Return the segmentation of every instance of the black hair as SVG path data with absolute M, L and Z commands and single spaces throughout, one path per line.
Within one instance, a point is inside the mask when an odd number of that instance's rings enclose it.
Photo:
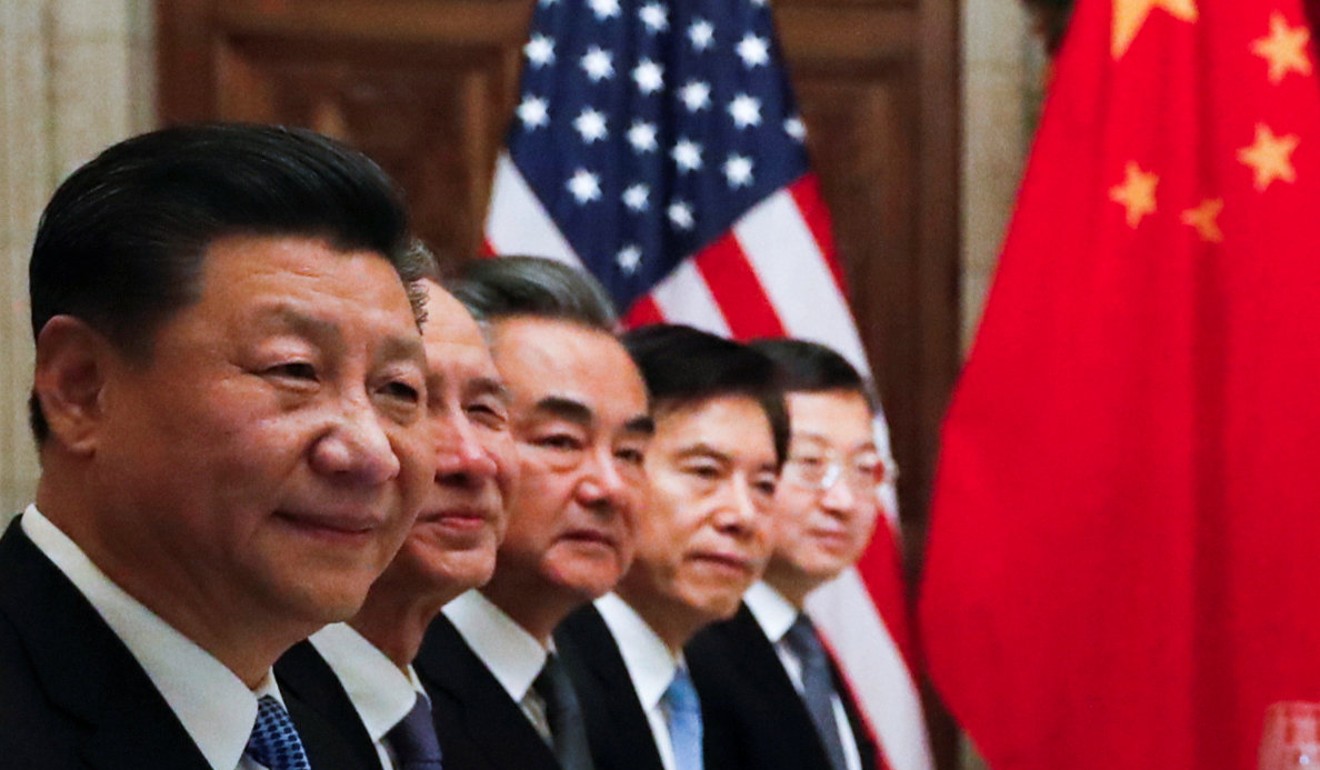
M 622 337 L 623 343 L 641 372 L 650 394 L 653 410 L 675 407 L 724 396 L 744 396 L 755 400 L 762 408 L 771 426 L 777 462 L 781 466 L 787 454 L 790 430 L 778 368 L 770 358 L 743 344 L 684 325 L 655 324 L 628 331 Z
M 874 412 L 874 402 L 868 382 L 851 363 L 833 349 L 821 344 L 797 339 L 776 338 L 757 340 L 749 343 L 751 347 L 774 361 L 779 367 L 783 390 L 787 393 L 841 391 L 858 393 L 866 402 L 869 408 Z
M 161 129 L 115 144 L 78 169 L 58 187 L 40 219 L 29 266 L 30 309 L 34 340 L 54 315 L 74 315 L 98 331 L 127 356 L 149 360 L 157 327 L 176 312 L 198 300 L 207 250 L 216 240 L 230 236 L 297 236 L 324 240 L 340 251 L 372 251 L 385 257 L 397 271 L 420 318 L 421 295 L 414 283 L 420 275 L 410 245 L 408 219 L 401 194 L 387 175 L 366 156 L 338 142 L 304 129 L 238 124 L 201 124 Z M 29 405 L 33 432 L 40 443 L 50 432 L 34 393 Z
M 596 280 L 581 270 L 561 262 L 545 258 L 522 256 L 507 256 L 498 258 L 473 260 L 463 267 L 452 283 L 452 293 L 475 317 L 492 321 L 513 316 L 524 316 L 564 321 L 613 334 L 617 326 L 617 318 L 608 295 Z

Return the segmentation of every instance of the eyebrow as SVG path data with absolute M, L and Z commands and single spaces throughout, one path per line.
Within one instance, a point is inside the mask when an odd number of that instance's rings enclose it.
M 829 438 L 821 434 L 813 433 L 794 433 L 790 438 L 801 441 L 808 441 L 819 444 L 823 444 L 829 447 L 832 443 Z M 873 438 L 869 439 L 854 446 L 849 452 L 872 451 L 879 451 Z
M 652 418 L 646 415 L 642 415 L 633 418 L 624 424 L 624 431 L 630 433 L 642 434 L 648 436 L 655 434 L 655 424 Z
M 293 333 L 311 340 L 337 354 L 342 354 L 346 347 L 342 331 L 339 324 L 309 315 L 294 307 L 286 304 L 277 304 L 270 309 L 266 319 L 260 319 L 257 323 L 286 328 Z M 426 359 L 420 333 L 417 337 L 393 335 L 384 338 L 376 358 L 382 361 L 408 360 L 420 363 Z
M 536 402 L 532 409 L 537 412 L 542 412 L 552 416 L 585 426 L 589 426 L 593 421 L 593 412 L 589 407 L 575 400 L 560 396 L 548 396 Z
M 499 399 L 506 404 L 510 401 L 511 397 L 509 390 L 505 383 L 501 380 L 495 377 L 487 376 L 480 376 L 469 381 L 468 386 L 475 392 L 492 395 Z

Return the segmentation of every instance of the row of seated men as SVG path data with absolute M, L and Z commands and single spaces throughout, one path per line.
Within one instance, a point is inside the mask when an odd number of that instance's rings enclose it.
M 691 770 L 877 767 L 878 752 L 843 681 L 802 608 L 807 594 L 856 561 L 876 522 L 879 460 L 865 382 L 844 359 L 820 344 L 785 340 L 740 344 L 684 326 L 658 325 L 620 334 L 604 290 L 576 269 L 534 257 L 475 261 L 459 276 L 445 276 L 412 238 L 399 191 L 367 157 L 312 132 L 260 126 L 210 125 L 166 129 L 116 144 L 78 170 L 57 189 L 39 224 L 29 270 L 35 353 L 31 418 L 43 468 L 35 500 L 0 538 L 0 768 L 52 768 Z

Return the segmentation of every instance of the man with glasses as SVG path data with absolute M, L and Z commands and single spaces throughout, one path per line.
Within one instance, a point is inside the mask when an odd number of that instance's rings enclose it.
M 688 645 L 687 654 L 710 739 L 734 748 L 730 766 L 767 770 L 810 767 L 834 770 L 872 770 L 877 767 L 877 748 L 843 680 L 802 608 L 808 594 L 858 561 L 873 532 L 881 505 L 876 492 L 885 471 L 872 432 L 873 409 L 862 377 L 844 358 L 822 345 L 794 340 L 766 340 L 752 345 L 780 365 L 791 424 L 789 453 L 776 494 L 772 528 L 773 551 L 763 579 L 749 590 L 737 615 L 702 632 Z

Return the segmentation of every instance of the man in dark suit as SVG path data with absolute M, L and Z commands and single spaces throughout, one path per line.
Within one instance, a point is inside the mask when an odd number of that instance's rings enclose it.
M 455 287 L 455 295 L 489 324 L 492 354 L 510 392 L 510 417 L 521 477 L 509 505 L 509 523 L 491 582 L 450 602 L 430 627 L 414 665 L 432 702 L 446 770 L 489 768 L 584 770 L 592 765 L 574 693 L 552 650 L 551 631 L 574 609 L 612 589 L 632 559 L 636 508 L 644 491 L 643 455 L 652 430 L 644 382 L 613 332 L 614 318 L 601 289 L 584 274 L 558 263 L 527 257 L 474 262 Z
M 463 305 L 441 287 L 435 263 L 427 254 L 430 269 L 423 283 L 428 298 L 423 334 L 427 355 L 427 418 L 434 428 L 435 471 L 431 491 L 399 554 L 372 587 L 361 610 L 349 622 L 329 625 L 285 654 L 274 667 L 281 686 L 303 698 L 352 743 L 364 770 L 438 770 L 444 748 L 438 744 L 428 702 L 412 664 L 426 629 L 443 605 L 464 591 L 489 581 L 506 524 L 505 500 L 511 493 L 517 469 L 508 422 L 508 396 L 480 329 Z
M 616 590 L 566 619 L 555 635 L 581 699 L 597 770 L 714 770 L 725 767 L 716 742 L 704 757 L 701 709 L 681 652 L 685 643 L 703 626 L 732 616 L 745 590 L 760 576 L 769 553 L 769 511 L 790 432 L 772 361 L 745 346 L 686 326 L 654 325 L 624 334 L 624 342 L 643 375 L 651 395 L 656 431 L 644 461 L 651 492 L 644 513 L 639 516 L 636 559 Z
M 424 412 L 425 362 L 410 285 L 413 281 L 406 216 L 397 192 L 379 168 L 358 153 L 309 132 L 265 127 L 213 125 L 167 129 L 116 144 L 62 183 L 42 216 L 30 263 L 31 311 L 37 350 L 31 415 L 43 467 L 35 501 L 0 539 L 0 764 L 25 768 L 268 768 L 349 767 L 331 730 L 310 718 L 300 740 L 288 717 L 302 705 L 276 688 L 269 670 L 282 652 L 328 622 L 351 617 L 400 544 L 423 499 L 434 465 Z
M 702 631 L 687 647 L 693 674 L 713 729 L 733 752 L 726 768 L 853 770 L 875 770 L 879 761 L 878 749 L 834 663 L 802 609 L 807 594 L 856 562 L 871 537 L 879 509 L 876 491 L 885 471 L 872 432 L 873 412 L 862 377 L 840 355 L 822 345 L 794 340 L 767 340 L 752 345 L 780 364 L 792 428 L 789 452 L 775 500 L 772 531 L 773 550 L 762 582 L 750 588 L 735 618 Z

